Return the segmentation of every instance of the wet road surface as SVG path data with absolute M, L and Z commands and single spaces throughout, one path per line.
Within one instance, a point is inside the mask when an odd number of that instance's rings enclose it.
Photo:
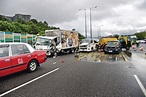
M 139 85 L 138 84 L 134 76 L 135 74 L 139 78 L 144 87 L 146 87 L 146 79 L 145 75 L 146 75 L 145 69 L 146 67 L 145 63 L 145 59 L 137 54 L 139 52 L 137 52 L 132 49 L 131 51 L 127 52 L 121 52 L 120 54 L 116 54 L 114 55 L 95 52 L 87 53 L 79 53 L 79 57 L 77 59 L 74 54 L 67 54 L 53 58 L 49 58 L 46 60 L 48 61 L 41 65 L 41 66 L 36 72 L 30 73 L 25 72 L 25 71 L 8 76 L 5 77 L 0 79 L 0 95 L 6 93 L 8 94 L 6 94 L 1 97 L 145 97 L 143 92 Z M 8 93 L 7 92 L 17 87 L 21 87 L 9 93 Z M 31 80 L 31 83 L 24 85 L 26 83 L 30 82 Z M 39 76 L 39 79 L 35 80 L 34 79 L 38 78 Z M 21 85 L 22 87 L 19 86 Z
M 122 52 L 118 54 L 104 54 L 104 52 L 88 52 L 90 53 L 85 52 L 83 53 L 78 53 L 76 58 L 77 60 L 81 60 L 84 61 L 82 60 L 87 61 L 98 62 L 109 61 L 107 62 L 113 61 L 111 62 L 120 61 L 127 61 L 126 56 L 130 56 L 126 53 L 124 52 Z

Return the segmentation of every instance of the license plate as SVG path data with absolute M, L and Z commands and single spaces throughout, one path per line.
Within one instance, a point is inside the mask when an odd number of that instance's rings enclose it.
M 113 52 L 111 50 L 108 52 Z

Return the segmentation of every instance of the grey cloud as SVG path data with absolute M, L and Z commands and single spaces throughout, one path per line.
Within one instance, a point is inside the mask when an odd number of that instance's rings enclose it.
M 71 21 L 77 18 L 77 14 L 75 13 L 77 13 L 80 6 L 81 4 L 82 6 L 82 2 L 77 1 L 79 0 L 73 0 L 75 1 L 71 0 L 70 1 L 68 0 L 62 0 L 58 1 L 54 0 L 42 0 L 44 1 L 40 0 L 15 0 L 16 1 L 14 4 L 14 0 L 12 1 L 8 0 L 3 0 L 3 5 L 1 5 L 2 3 L 0 5 L 2 8 L 0 8 L 2 13 L 7 13 L 15 15 L 13 14 L 18 13 L 27 13 L 32 15 L 32 17 L 42 20 L 46 20 L 50 23 L 52 24 L 64 22 L 69 21 Z
M 112 18 L 116 17 L 116 18 L 120 16 L 120 15 L 116 13 L 112 10 L 111 9 L 107 9 L 105 10 L 98 11 L 94 13 L 92 14 L 94 14 L 93 17 L 94 20 L 101 20 L 107 18 L 111 18 L 112 16 Z
M 143 0 L 143 1 L 140 5 L 136 6 L 140 9 L 142 9 L 146 11 L 146 0 Z
M 139 5 L 135 6 L 134 4 L 134 7 L 137 7 L 136 11 L 132 11 L 129 15 L 129 13 L 126 13 L 128 17 L 130 15 L 135 18 L 131 19 L 127 17 L 124 17 L 123 13 L 118 10 L 117 12 L 113 11 L 113 8 L 118 8 L 116 7 L 123 6 L 129 4 L 133 6 L 134 2 L 138 0 L 0 0 L 0 14 L 7 15 L 13 15 L 17 13 L 29 14 L 33 17 L 31 18 L 36 18 L 37 20 L 46 21 L 50 24 L 48 25 L 61 25 L 67 29 L 66 25 L 73 27 L 75 26 L 73 25 L 78 25 L 75 27 L 80 27 L 76 29 L 81 29 L 81 25 L 83 25 L 83 23 L 79 23 L 80 19 L 84 20 L 84 13 L 78 10 L 79 9 L 87 9 L 87 26 L 89 23 L 89 9 L 94 6 L 97 5 L 97 8 L 92 10 L 92 16 L 93 22 L 98 22 L 94 24 L 98 25 L 97 24 L 97 23 L 101 24 L 103 20 L 109 19 L 111 21 L 107 21 L 111 23 L 112 24 L 114 24 L 121 27 L 125 26 L 130 25 L 136 28 L 137 27 L 139 27 L 146 24 L 138 22 L 133 23 L 133 21 L 136 21 L 134 20 L 142 17 L 140 16 L 145 16 L 144 11 L 146 7 L 146 0 L 142 0 L 145 1 Z M 93 28 L 93 31 L 97 30 L 95 29 L 97 28 Z M 138 16 L 134 16 L 137 14 L 139 14 Z M 80 32 L 84 33 L 83 30 Z M 71 23 L 75 23 L 76 24 L 71 24 Z M 113 32 L 111 31 L 113 34 L 114 32 L 113 30 Z M 142 8 L 143 10 L 143 11 L 141 10 Z

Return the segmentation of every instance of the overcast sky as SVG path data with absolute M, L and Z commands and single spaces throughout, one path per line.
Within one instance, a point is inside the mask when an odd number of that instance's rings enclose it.
M 138 31 L 142 31 L 146 30 L 146 0 L 0 0 L 0 14 L 8 16 L 12 16 L 19 13 L 24 14 L 28 14 L 32 16 L 30 17 L 36 19 L 39 21 L 47 21 L 50 26 L 54 26 L 59 27 L 62 29 L 65 29 L 70 30 L 74 28 L 75 29 L 79 32 L 84 35 L 85 29 L 84 24 L 85 26 L 85 10 L 78 10 L 81 9 L 86 9 L 87 31 L 89 37 L 90 35 L 90 8 L 96 6 L 97 6 L 97 8 L 93 8 L 91 9 L 92 21 L 92 28 L 93 36 L 98 36 L 101 32 L 102 37 L 104 34 L 105 36 L 113 34 L 129 34 L 134 33 Z

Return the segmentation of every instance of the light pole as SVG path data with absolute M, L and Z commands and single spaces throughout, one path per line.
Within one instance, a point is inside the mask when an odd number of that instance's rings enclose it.
M 101 34 L 102 34 L 101 31 L 101 27 L 104 25 L 100 25 L 100 37 L 100 39 L 102 35 Z
M 101 27 L 104 25 L 95 26 L 97 27 L 97 30 L 98 38 L 101 38 Z M 99 34 L 98 31 L 98 26 L 99 28 Z
M 95 7 L 91 7 L 90 10 L 90 37 L 92 40 L 92 23 L 91 10 L 92 8 L 96 8 L 98 6 L 93 6 Z
M 80 10 L 84 10 L 85 12 L 85 36 L 87 39 L 87 30 L 86 17 L 86 9 L 78 9 Z

